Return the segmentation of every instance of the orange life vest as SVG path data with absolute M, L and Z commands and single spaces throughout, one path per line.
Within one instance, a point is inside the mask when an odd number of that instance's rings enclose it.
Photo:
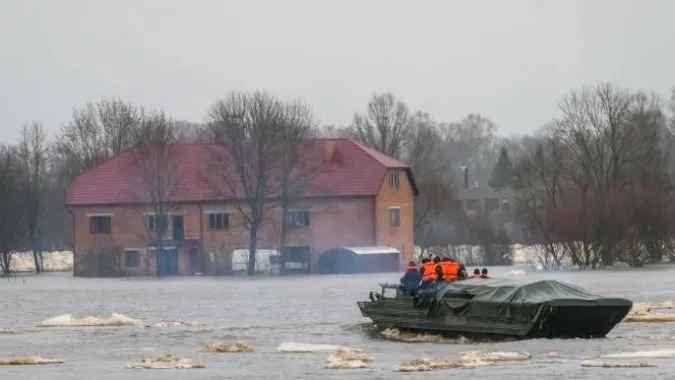
M 443 280 L 448 281 L 454 280 L 457 279 L 458 275 L 459 266 L 457 262 L 445 261 L 446 262 L 441 262 L 441 266 L 443 270 Z
M 427 262 L 423 264 L 424 271 L 422 280 L 424 281 L 431 280 L 436 280 L 437 278 L 436 269 L 435 269 L 437 265 L 432 262 Z

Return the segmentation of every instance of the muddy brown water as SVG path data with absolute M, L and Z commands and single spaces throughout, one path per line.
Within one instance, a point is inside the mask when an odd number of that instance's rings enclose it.
M 675 372 L 675 359 L 648 359 L 657 367 L 633 369 L 581 368 L 581 358 L 625 351 L 675 349 L 675 323 L 622 323 L 603 340 L 532 340 L 498 343 L 460 344 L 407 343 L 375 338 L 357 309 L 356 301 L 366 299 L 369 291 L 377 289 L 377 283 L 397 281 L 399 276 L 395 274 L 296 277 L 288 278 L 246 278 L 206 277 L 155 279 L 79 279 L 63 273 L 21 277 L 9 280 L 0 277 L 0 327 L 17 329 L 34 327 L 37 322 L 61 314 L 108 317 L 113 311 L 153 324 L 164 318 L 200 320 L 207 324 L 202 328 L 140 328 L 134 327 L 80 328 L 56 328 L 15 335 L 0 335 L 0 355 L 32 355 L 66 359 L 66 364 L 54 366 L 0 366 L 0 378 L 13 380 L 134 379 L 393 379 L 451 376 L 528 380 L 533 379 L 632 379 L 639 375 L 641 380 L 670 378 Z M 577 284 L 596 293 L 626 297 L 636 301 L 658 301 L 675 300 L 675 267 L 665 267 L 631 270 L 549 274 L 527 273 L 532 278 L 553 278 Z M 460 352 L 471 350 L 528 352 L 542 358 L 552 351 L 559 352 L 562 363 L 530 362 L 451 370 L 447 373 L 392 373 L 392 367 L 402 361 L 426 357 L 457 358 Z M 324 369 L 328 353 L 294 354 L 278 354 L 275 347 L 284 342 L 332 344 L 361 348 L 377 359 L 368 369 L 334 370 Z M 165 351 L 205 361 L 206 369 L 137 371 L 124 369 L 125 363 L 155 356 Z M 256 352 L 237 354 L 202 354 L 198 352 L 205 344 L 224 340 L 246 340 Z M 515 268 L 491 268 L 492 275 L 497 276 Z

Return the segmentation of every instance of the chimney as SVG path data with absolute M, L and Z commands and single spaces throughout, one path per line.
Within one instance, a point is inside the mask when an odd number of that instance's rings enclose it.
M 330 140 L 325 142 L 325 157 L 327 161 L 331 161 L 335 152 L 335 146 L 336 142 L 334 140 Z

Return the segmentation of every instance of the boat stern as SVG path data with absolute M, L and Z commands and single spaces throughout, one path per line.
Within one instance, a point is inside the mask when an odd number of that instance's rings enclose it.
M 535 335 L 548 338 L 603 338 L 628 315 L 633 305 L 632 301 L 624 299 L 604 299 L 600 302 L 587 304 L 571 302 L 557 302 L 549 304 L 537 327 Z

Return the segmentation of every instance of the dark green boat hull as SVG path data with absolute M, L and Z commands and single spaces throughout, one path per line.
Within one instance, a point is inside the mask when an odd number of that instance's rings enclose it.
M 403 295 L 398 290 L 395 297 L 379 299 L 357 303 L 363 316 L 369 318 L 381 329 L 394 328 L 450 335 L 514 338 L 600 338 L 606 336 L 629 312 L 632 307 L 632 301 L 620 298 L 554 298 L 537 302 L 490 302 L 489 298 L 479 295 L 469 299 L 441 299 L 437 302 L 433 300 L 424 305 L 424 296 L 415 298 Z

